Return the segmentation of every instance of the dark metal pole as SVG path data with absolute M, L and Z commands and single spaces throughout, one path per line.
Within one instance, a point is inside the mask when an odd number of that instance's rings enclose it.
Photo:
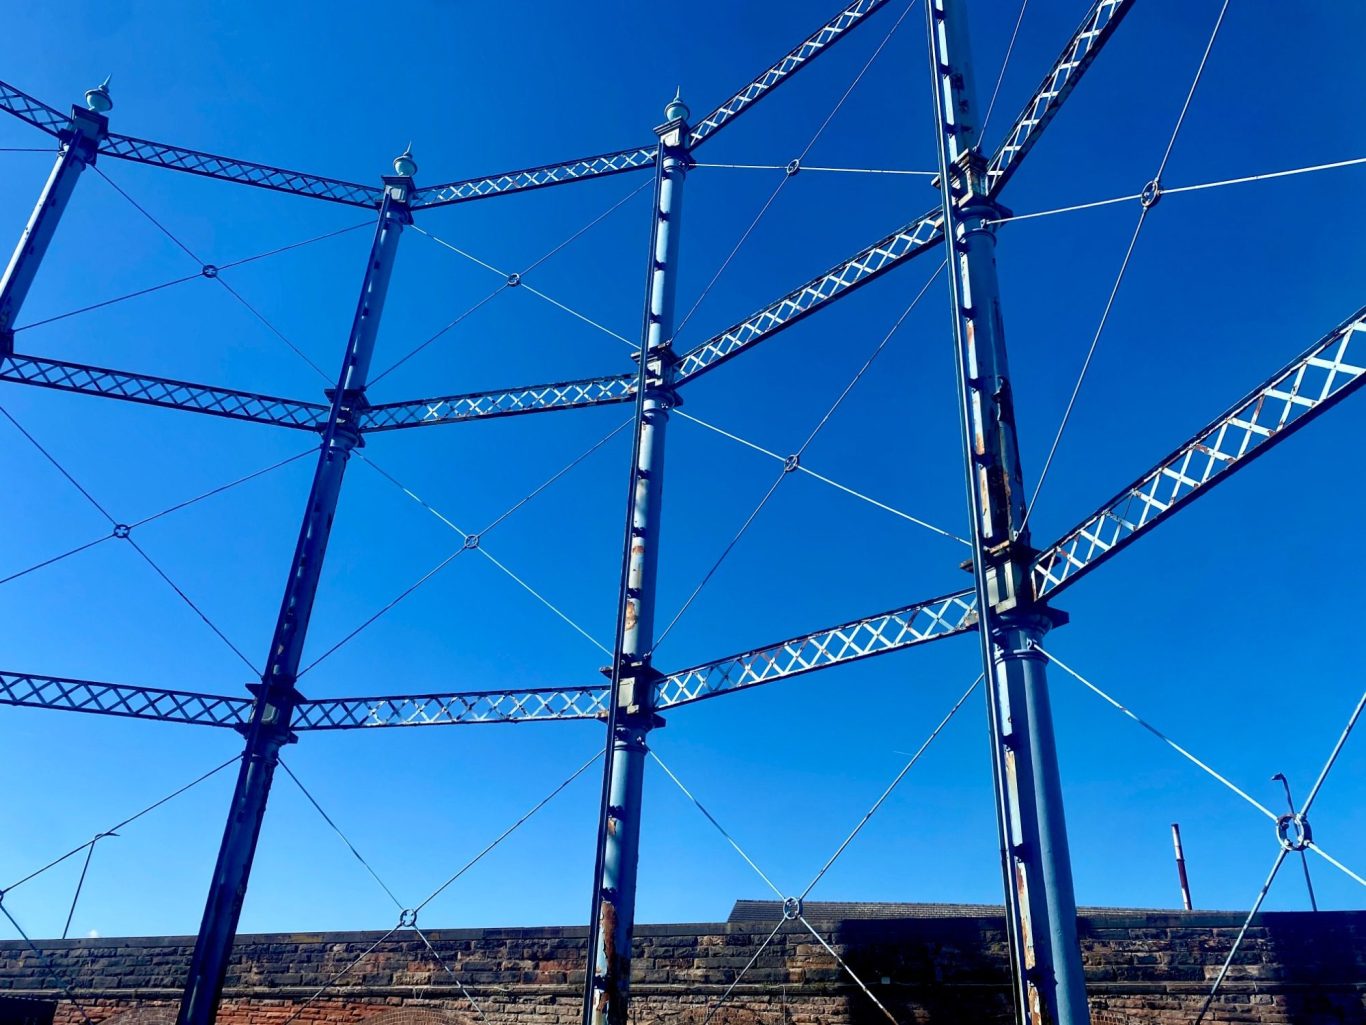
M 1018 1016 L 1021 1022 L 1084 1025 L 1090 1021 L 1076 930 L 1076 910 L 1044 659 L 1037 646 L 1047 630 L 1066 621 L 1064 616 L 1034 599 L 1029 579 L 1030 547 L 995 260 L 994 222 L 1005 212 L 990 198 L 979 136 L 963 0 L 926 0 L 939 138 L 940 179 L 948 260 L 969 509 L 999 821 L 1002 833 L 1007 907 Z
M 104 84 L 85 93 L 89 109 L 72 108 L 70 123 L 60 136 L 62 148 L 17 246 L 0 280 L 0 357 L 14 352 L 14 324 L 81 172 L 95 162 L 98 148 L 108 132 L 108 121 L 105 115 L 112 107 L 106 80 Z
M 1184 910 L 1190 911 L 1193 907 L 1188 881 L 1185 858 L 1180 833 L 1179 824 L 1173 822 L 1171 826 L 1175 857 L 1178 874 L 1183 905 Z
M 672 388 L 674 357 L 671 350 L 683 185 L 688 165 L 688 109 L 677 96 L 665 109 L 666 123 L 656 130 L 660 140 L 636 413 L 636 434 L 632 458 L 614 661 L 611 668 L 613 701 L 609 714 L 603 795 L 599 824 L 583 1015 L 584 1025 L 623 1025 L 627 1021 L 644 769 L 648 732 L 664 723 L 653 711 L 653 689 L 659 674 L 651 667 L 666 428 L 669 408 L 678 402 Z
M 1312 910 L 1317 912 L 1318 910 L 1315 893 L 1312 884 L 1306 852 L 1302 848 L 1299 852 L 1302 860 L 1302 866 Z M 1288 780 L 1283 773 L 1277 773 L 1272 778 L 1273 782 L 1277 780 L 1282 782 L 1291 816 L 1295 816 L 1297 812 L 1291 793 Z
M 416 167 L 408 153 L 394 161 L 398 176 L 386 176 L 378 223 L 354 321 L 322 439 L 322 445 L 262 680 L 251 688 L 256 698 L 248 726 L 244 753 L 180 1009 L 177 1025 L 209 1025 L 214 1021 L 280 748 L 296 739 L 289 726 L 299 697 L 295 683 L 345 468 L 352 450 L 360 443 L 357 421 L 367 402 L 364 391 L 386 292 L 402 228 L 411 222 L 409 207 Z

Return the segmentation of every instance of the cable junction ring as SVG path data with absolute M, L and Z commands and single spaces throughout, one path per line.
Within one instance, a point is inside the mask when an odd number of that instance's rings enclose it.
M 1278 842 L 1285 851 L 1303 851 L 1313 844 L 1311 825 L 1302 813 L 1282 815 L 1276 823 Z

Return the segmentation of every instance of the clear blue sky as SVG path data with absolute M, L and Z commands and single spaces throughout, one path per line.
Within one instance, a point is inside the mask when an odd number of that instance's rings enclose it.
M 60 107 L 112 72 L 114 131 L 360 181 L 374 181 L 411 139 L 426 184 L 647 142 L 676 85 L 697 114 L 717 104 L 835 11 L 837 2 L 481 6 L 418 2 L 397 12 L 343 2 L 328 13 L 255 2 L 204 8 L 86 0 L 9 11 L 0 76 Z M 1366 406 L 1357 398 L 1256 463 L 1060 599 L 1073 623 L 1048 641 L 1055 652 L 1274 808 L 1282 770 L 1304 794 L 1361 692 L 1358 545 Z M 1033 520 L 1036 540 L 1055 538 L 1363 303 L 1361 167 L 1166 198 L 1149 220 Z M 977 672 L 977 641 L 961 638 L 680 709 L 652 740 L 658 753 L 783 889 L 798 892 Z M 416 903 L 601 746 L 600 725 L 550 724 L 307 734 L 284 758 L 407 905 Z M 1198 907 L 1248 907 L 1276 851 L 1268 821 L 1071 680 L 1055 673 L 1052 687 L 1080 903 L 1177 905 L 1168 824 L 1181 821 Z M 666 671 L 967 585 L 961 546 L 795 474 L 771 502 L 658 653 Z M 1165 176 L 1174 186 L 1363 156 L 1364 11 L 1355 5 L 1233 4 Z M 576 684 L 597 680 L 603 654 L 486 561 L 463 556 L 300 682 L 307 697 Z M 251 673 L 124 545 L 113 541 L 0 587 L 6 670 L 239 694 Z M 236 753 L 234 732 L 6 708 L 7 790 L 0 816 L 2 886 Z M 1137 192 L 1157 168 L 1219 4 L 1146 0 L 1130 16 L 1003 197 L 1017 213 Z M 937 282 L 807 454 L 810 467 L 956 533 L 966 531 L 945 291 Z M 0 399 L 119 518 L 132 521 L 309 447 L 306 434 L 11 386 Z M 996 902 L 1000 892 L 983 708 L 976 695 L 812 896 L 827 899 Z M 1026 477 L 1037 476 L 1139 211 L 1134 203 L 1018 223 L 1002 231 L 999 259 Z M 19 334 L 25 352 L 305 398 L 321 396 L 317 375 L 219 287 L 201 279 Z M 684 410 L 781 453 L 796 448 L 938 263 L 926 256 L 688 387 Z M 306 459 L 142 529 L 139 539 L 253 662 L 264 658 L 312 465 Z M 927 178 L 808 172 L 791 180 L 679 336 L 693 345 L 934 205 Z M 465 529 L 479 528 L 626 418 L 620 406 L 372 436 L 365 454 Z M 597 638 L 611 641 L 628 440 L 625 432 L 486 537 L 487 548 Z M 195 932 L 232 779 L 226 772 L 99 846 L 72 935 Z M 375 402 L 627 370 L 626 345 L 522 290 L 502 294 L 369 392 Z M 598 783 L 590 772 L 423 912 L 429 926 L 580 923 L 587 912 Z M 358 459 L 349 471 L 305 660 L 322 652 L 460 545 L 458 538 Z M 285 776 L 278 777 L 241 926 L 244 931 L 391 927 L 395 910 Z M 82 179 L 20 322 L 30 323 L 196 270 L 196 266 L 98 176 Z M 670 428 L 660 616 L 667 622 L 773 480 L 775 463 L 679 418 Z M 366 220 L 365 212 L 104 159 L 99 166 L 204 259 L 218 264 Z M 935 163 L 921 11 L 912 12 L 811 151 L 810 164 L 925 170 Z M 639 920 L 710 922 L 766 888 L 654 767 L 647 783 Z M 354 307 L 369 233 L 367 228 L 226 274 L 281 332 L 333 375 Z M 638 174 L 430 212 L 420 224 L 492 265 L 520 270 L 637 187 Z M 896 2 L 699 152 L 700 161 L 783 165 L 804 147 L 903 9 Z M 628 338 L 638 332 L 649 188 L 527 277 L 539 289 Z M 0 576 L 105 533 L 105 523 L 6 423 L 0 444 L 7 513 Z M 375 366 L 393 361 L 499 284 L 496 275 L 411 231 L 404 236 Z M 780 172 L 697 168 L 688 179 L 679 306 L 687 311 L 782 176 Z M 1074 0 L 1029 7 L 988 133 L 993 146 L 1087 7 Z M 1315 808 L 1315 837 L 1359 871 L 1366 865 L 1366 738 L 1353 738 Z M 81 864 L 76 858 L 6 896 L 6 907 L 35 935 L 59 935 Z M 0 152 L 0 236 L 16 239 L 49 168 L 51 154 Z M 980 92 L 990 94 L 1019 6 L 978 0 L 971 11 Z M 1361 907 L 1359 886 L 1314 859 L 1321 904 Z M 1298 865 L 1288 865 L 1267 907 L 1306 907 Z M 6 117 L 0 147 L 45 146 L 47 137 Z

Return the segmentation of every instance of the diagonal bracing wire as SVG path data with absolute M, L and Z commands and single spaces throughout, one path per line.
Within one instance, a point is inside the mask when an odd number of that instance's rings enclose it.
M 1278 853 L 1272 867 L 1236 937 L 1193 1024 L 1198 1025 L 1203 1021 L 1226 977 L 1236 955 L 1249 929 L 1280 869 L 1289 852 L 1287 848 L 1282 848 Z
M 933 178 L 938 176 L 938 172 L 907 169 L 859 168 L 841 167 L 809 166 L 798 163 L 795 169 L 791 163 L 786 165 L 772 164 L 697 163 L 689 163 L 689 170 L 697 168 L 710 169 L 730 169 L 770 171 L 779 170 L 793 173 L 797 170 L 804 172 L 815 172 L 884 175 L 925 177 Z
M 1220 783 L 1273 821 L 1279 821 L 1279 816 L 1235 784 L 1114 698 L 1105 692 L 1070 666 L 1036 643 L 1032 643 L 1031 647 L 1089 689 Z
M 483 553 L 482 538 L 514 513 L 580 464 L 624 429 L 633 420 L 626 420 L 510 506 L 478 534 L 467 534 L 446 517 L 389 474 L 358 450 L 356 454 L 369 466 L 409 497 L 462 537 L 463 545 L 443 560 L 316 658 L 297 675 L 301 678 L 410 595 L 466 551 L 476 548 Z M 543 602 L 599 648 L 603 646 L 542 598 Z M 486 557 L 525 588 L 531 590 L 529 586 L 499 562 L 485 552 Z
M 1161 195 L 1161 179 L 1187 115 L 1196 90 L 1200 82 L 1229 5 L 1229 0 L 1224 0 L 1155 174 L 1145 191 L 1144 198 L 1135 227 L 1082 364 L 1027 507 L 1021 528 L 1027 523 L 1043 486 L 1073 411 L 1081 388 L 1085 380 L 1148 215 Z
M 549 250 L 518 273 L 515 278 L 520 282 L 525 276 L 560 252 L 632 199 L 652 183 L 649 178 Z M 513 287 L 510 277 L 506 276 L 504 282 L 442 328 L 370 380 L 372 386 L 440 338 L 477 310 L 508 288 Z M 476 261 L 487 267 L 482 261 Z
M 123 538 L 154 571 L 238 658 L 259 678 L 261 672 L 189 596 L 171 578 L 132 537 L 116 519 L 74 477 L 27 429 L 23 427 L 5 407 L 0 406 L 0 412 L 81 494 L 110 524 L 113 529 Z
M 798 156 L 784 168 L 785 174 L 718 268 L 686 313 L 677 323 L 673 332 L 675 341 L 681 334 L 683 329 L 702 304 L 714 286 L 724 273 L 798 169 L 803 161 L 885 48 L 915 5 L 916 0 L 909 0 L 901 15 L 895 21 Z
M 288 465 L 316 451 L 316 445 L 305 450 L 187 500 L 182 501 L 130 524 L 120 525 L 113 531 L 100 537 L 1 578 L 0 585 L 56 563 L 112 539 L 118 538 L 124 528 L 129 531 L 191 506 Z
M 220 275 L 215 275 L 213 279 L 291 350 L 329 385 L 333 383 L 331 379 L 303 350 L 280 331 L 275 325 L 250 303 Z M 91 165 L 98 175 L 102 178 L 191 259 L 202 268 L 208 264 L 200 258 L 145 207 L 97 166 Z
M 355 231 L 372 223 L 367 221 L 318 235 L 310 238 L 216 266 L 206 265 L 200 272 L 179 277 L 90 305 L 26 324 L 15 328 L 15 334 L 27 330 L 117 304 L 193 280 L 213 277 L 226 270 L 252 263 Z
M 984 115 L 979 135 L 985 137 L 1015 46 L 1028 4 L 1028 0 L 1022 0 L 1019 11 L 993 90 L 992 94 Z
M 498 275 L 505 279 L 504 285 L 495 290 L 495 295 L 507 287 L 521 287 L 556 307 L 594 328 L 634 348 L 637 346 L 626 337 L 521 280 L 520 275 L 505 271 L 484 261 L 453 244 L 423 229 L 415 224 L 414 229 L 437 244 Z
M 229 766 L 234 764 L 240 760 L 241 755 L 235 755 L 231 758 L 132 815 L 102 831 L 92 839 L 74 848 L 6 887 L 0 891 L 0 900 L 18 887 L 92 846 L 103 836 L 113 834 L 210 778 Z
M 786 896 L 731 835 L 652 749 L 649 754 L 681 791 L 783 903 L 784 911 L 775 928 L 727 989 L 718 1003 L 704 1019 L 704 1025 L 719 1011 L 744 976 L 780 930 L 784 922 L 793 919 L 800 920 L 879 1009 L 896 1025 L 897 1020 L 855 972 L 810 924 L 801 913 L 802 903 L 890 796 L 958 712 L 984 678 L 980 673 L 968 689 L 958 699 L 856 825 L 849 835 L 842 841 L 801 893 L 795 897 Z
M 798 462 L 795 469 L 838 490 L 907 521 L 965 545 L 970 544 L 967 540 L 840 483 Z M 680 408 L 673 410 L 674 414 L 786 465 L 787 458 L 722 428 L 685 412 Z
M 57 967 L 45 951 L 38 947 L 10 912 L 3 904 L 3 898 L 0 896 L 0 911 L 18 932 L 32 952 L 46 968 L 50 977 L 64 993 L 67 999 L 77 1010 L 86 1025 L 94 1025 L 85 1007 L 75 996 L 72 985 L 65 975 L 58 971 Z
M 418 913 L 437 896 L 491 852 L 588 769 L 601 755 L 600 751 L 595 753 L 566 779 L 482 849 L 420 903 L 411 909 L 404 907 L 391 888 L 378 874 L 346 834 L 283 761 L 279 763 L 314 808 L 400 911 L 400 922 L 328 980 L 299 1006 L 285 1023 L 293 1022 L 313 1003 L 356 967 L 377 948 L 401 929 L 410 929 L 419 937 L 482 1020 L 487 1018 L 481 1006 L 416 923 Z
M 703 590 L 773 496 L 789 472 L 799 467 L 803 455 L 887 345 L 945 267 L 947 263 L 941 263 L 894 323 L 794 454 L 784 460 L 784 466 L 770 487 L 655 641 L 654 647 L 655 652 Z

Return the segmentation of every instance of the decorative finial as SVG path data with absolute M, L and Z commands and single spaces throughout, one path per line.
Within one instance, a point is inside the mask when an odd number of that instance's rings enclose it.
M 85 101 L 89 110 L 102 114 L 106 113 L 112 109 L 113 105 L 108 88 L 111 76 L 107 76 L 98 87 L 85 91 Z
M 666 122 L 671 122 L 677 120 L 686 120 L 690 115 L 690 110 L 681 98 L 681 87 L 679 87 L 674 98 L 666 106 L 664 112 Z
M 394 170 L 399 176 L 413 177 L 419 168 L 412 154 L 412 143 L 410 142 L 403 153 L 393 161 Z

